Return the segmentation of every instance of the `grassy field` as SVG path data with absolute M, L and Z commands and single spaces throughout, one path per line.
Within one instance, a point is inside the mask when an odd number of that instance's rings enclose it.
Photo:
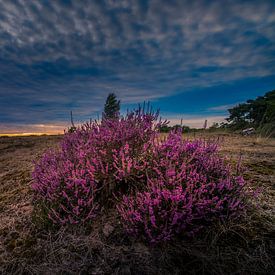
M 49 231 L 44 228 L 39 228 L 38 223 L 32 219 L 32 211 L 31 172 L 33 168 L 33 162 L 48 148 L 57 146 L 60 136 L 0 137 L 0 273 L 24 273 L 37 274 L 74 273 L 111 274 L 179 274 L 184 271 L 189 273 L 222 274 L 272 274 L 274 270 L 272 264 L 274 260 L 275 248 L 275 139 L 267 139 L 226 134 L 196 134 L 196 138 L 219 138 L 221 145 L 221 153 L 227 155 L 232 162 L 236 162 L 241 154 L 246 169 L 245 176 L 252 189 L 261 188 L 261 193 L 258 199 L 258 209 L 251 217 L 249 221 L 240 221 L 240 224 L 216 229 L 215 233 L 209 232 L 207 240 L 201 240 L 193 241 L 191 245 L 187 241 L 168 244 L 166 247 L 148 247 L 137 241 L 128 239 L 123 232 L 115 213 L 105 213 L 97 219 L 89 232 L 81 228 L 70 229 L 64 228 L 57 231 Z M 192 133 L 188 138 L 194 138 Z

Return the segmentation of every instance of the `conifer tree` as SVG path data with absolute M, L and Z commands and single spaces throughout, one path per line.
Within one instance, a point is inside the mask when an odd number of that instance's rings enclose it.
M 112 118 L 110 119 L 117 118 L 118 118 L 120 109 L 120 101 L 118 101 L 115 94 L 114 93 L 110 93 L 107 98 L 104 106 L 103 119 L 107 119 Z

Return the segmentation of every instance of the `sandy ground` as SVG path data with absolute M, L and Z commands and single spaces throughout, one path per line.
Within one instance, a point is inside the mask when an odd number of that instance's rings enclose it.
M 34 136 L 30 137 L 1 137 L 0 140 L 0 263 L 7 262 L 7 258 L 11 253 L 16 254 L 17 247 L 20 246 L 20 234 L 24 234 L 24 230 L 30 232 L 25 227 L 30 226 L 32 208 L 31 203 L 32 195 L 30 186 L 31 184 L 31 172 L 34 166 L 33 161 L 40 157 L 43 152 L 48 148 L 56 146 L 61 138 L 60 136 L 43 136 L 37 137 Z M 275 139 L 266 139 L 255 137 L 243 137 L 236 135 L 223 135 L 218 135 L 222 145 L 221 152 L 236 161 L 241 154 L 246 169 L 245 176 L 250 182 L 251 186 L 258 186 L 262 188 L 262 195 L 261 206 L 264 210 L 270 224 L 270 227 L 274 226 L 275 208 Z M 205 138 L 217 138 L 217 135 L 211 134 L 196 134 L 196 137 Z M 271 245 L 274 249 L 274 238 L 273 241 L 270 233 Z M 21 236 L 21 242 L 27 240 Z M 190 135 L 191 139 L 195 136 Z M 98 274 L 103 274 L 99 271 Z

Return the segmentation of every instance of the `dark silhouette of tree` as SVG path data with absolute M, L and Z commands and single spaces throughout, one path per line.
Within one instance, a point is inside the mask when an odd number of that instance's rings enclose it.
M 114 93 L 110 93 L 107 98 L 104 106 L 103 119 L 112 119 L 117 118 L 119 117 L 120 107 L 120 101 L 118 101 L 115 94 Z
M 241 129 L 245 127 L 254 127 L 259 129 L 268 127 L 267 128 L 271 129 L 275 128 L 275 90 L 268 92 L 263 96 L 259 96 L 254 100 L 249 100 L 245 103 L 240 104 L 228 110 L 229 112 L 229 116 L 227 119 L 228 122 L 227 127 L 234 129 Z

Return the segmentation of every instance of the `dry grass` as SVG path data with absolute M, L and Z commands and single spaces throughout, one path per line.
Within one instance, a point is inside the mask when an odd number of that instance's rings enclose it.
M 236 162 L 241 154 L 246 168 L 245 177 L 249 180 L 251 188 L 261 187 L 262 191 L 258 203 L 258 208 L 248 216 L 237 223 L 216 225 L 195 240 L 178 240 L 163 247 L 148 247 L 138 240 L 132 240 L 125 236 L 115 213 L 103 212 L 88 231 L 84 228 L 64 228 L 57 230 L 49 230 L 40 227 L 32 218 L 31 192 L 30 187 L 31 182 L 30 173 L 33 167 L 33 160 L 39 157 L 46 148 L 56 146 L 60 137 L 20 137 L 0 138 L 0 273 L 7 274 L 20 273 L 29 274 L 87 274 L 183 274 L 271 274 L 275 272 L 273 264 L 275 252 L 275 180 L 275 139 L 268 139 L 225 134 L 214 135 L 206 133 L 195 135 L 201 138 L 219 138 L 222 142 L 222 153 L 230 156 L 232 162 Z

